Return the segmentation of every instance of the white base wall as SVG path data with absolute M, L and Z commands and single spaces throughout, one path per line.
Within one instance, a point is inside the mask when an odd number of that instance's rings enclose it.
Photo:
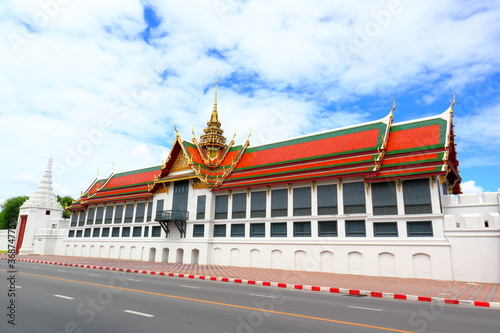
M 302 243 L 288 244 L 277 244 L 222 242 L 207 243 L 206 241 L 193 242 L 189 241 L 141 240 L 142 242 L 122 240 L 118 242 L 113 240 L 105 241 L 64 240 L 64 251 L 55 254 L 70 256 L 95 257 L 192 264 L 205 264 L 297 270 L 380 276 L 453 280 L 449 244 L 443 243 L 382 245 L 378 244 L 369 245 L 363 244 L 306 244 Z
M 479 282 L 500 283 L 500 228 L 495 228 L 495 230 L 480 229 L 474 230 L 456 230 L 450 231 L 446 234 L 451 246 L 451 255 L 454 280 Z

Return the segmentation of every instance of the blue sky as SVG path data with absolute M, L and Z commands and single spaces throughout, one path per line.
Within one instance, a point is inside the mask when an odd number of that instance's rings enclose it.
M 500 72 L 498 52 L 500 45 L 500 10 L 498 1 L 369 1 L 263 1 L 259 0 L 167 1 L 112 0 L 106 1 L 53 0 L 21 1 L 10 0 L 0 3 L 0 97 L 3 102 L 0 115 L 3 162 L 0 166 L 3 176 L 0 182 L 0 202 L 15 195 L 29 195 L 36 189 L 50 154 L 54 157 L 54 187 L 56 194 L 76 196 L 91 183 L 98 169 L 100 178 L 116 172 L 160 164 L 166 157 L 174 139 L 174 122 L 182 137 L 190 139 L 192 130 L 200 134 L 211 111 L 216 68 L 219 69 L 219 114 L 227 137 L 236 132 L 236 140 L 242 142 L 251 131 L 254 145 L 378 119 L 387 115 L 392 106 L 391 98 L 396 100 L 395 123 L 443 113 L 451 103 L 453 92 L 457 98 L 454 121 L 457 147 L 464 192 L 497 191 L 500 187 Z

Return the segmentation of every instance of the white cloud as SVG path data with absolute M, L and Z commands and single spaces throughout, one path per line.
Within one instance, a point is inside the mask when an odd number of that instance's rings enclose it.
M 345 107 L 342 103 L 354 103 L 362 96 L 375 96 L 375 100 L 388 100 L 399 93 L 420 95 L 418 90 L 430 87 L 419 100 L 431 103 L 445 91 L 460 91 L 467 84 L 478 82 L 497 70 L 500 60 L 497 56 L 500 13 L 495 3 L 488 1 L 469 2 L 448 0 L 440 1 L 398 1 L 279 1 L 199 0 L 190 2 L 149 0 L 161 19 L 161 25 L 153 33 L 150 45 L 140 37 L 147 25 L 143 17 L 143 2 L 138 0 L 82 1 L 60 1 L 59 7 L 42 7 L 47 1 L 9 1 L 0 4 L 0 49 L 0 98 L 3 103 L 0 112 L 0 122 L 5 125 L 0 134 L 2 156 L 15 156 L 4 161 L 0 168 L 6 179 L 0 181 L 0 200 L 13 195 L 31 194 L 37 185 L 21 182 L 15 175 L 33 173 L 36 183 L 43 173 L 46 159 L 53 152 L 56 190 L 77 196 L 92 180 L 98 168 L 102 176 L 109 173 L 114 162 L 117 172 L 161 163 L 172 143 L 174 122 L 184 138 L 190 139 L 193 125 L 197 134 L 201 133 L 211 110 L 215 69 L 220 68 L 219 110 L 226 136 L 231 137 L 235 128 L 237 143 L 245 140 L 251 127 L 253 145 L 379 118 L 380 114 L 360 108 Z M 498 133 L 490 124 L 498 122 L 499 106 L 492 104 L 491 108 L 467 116 L 457 115 L 457 140 L 463 149 L 460 158 L 474 163 L 497 149 Z M 346 44 L 355 48 L 345 53 Z M 495 165 L 499 158 L 490 157 Z
M 478 185 L 475 184 L 477 183 L 473 180 L 468 180 L 470 181 L 462 182 L 461 184 L 461 188 L 463 193 L 466 194 L 479 194 L 483 192 L 484 192 L 484 188 Z

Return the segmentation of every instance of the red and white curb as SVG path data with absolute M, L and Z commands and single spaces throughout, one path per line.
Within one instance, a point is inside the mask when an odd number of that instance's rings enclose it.
M 24 259 L 14 259 L 18 261 L 76 267 L 116 271 L 130 273 L 134 273 L 163 276 L 196 279 L 254 285 L 312 291 L 336 293 L 348 295 L 362 295 L 379 298 L 389 298 L 402 300 L 406 300 L 441 303 L 447 304 L 464 305 L 483 307 L 500 308 L 500 302 L 490 302 L 466 300 L 447 299 L 445 298 L 420 296 L 392 293 L 340 288 L 314 286 L 284 283 L 251 280 L 235 278 L 219 277 L 178 273 L 159 272 L 135 269 L 115 268 L 91 265 L 60 263 L 55 262 Z M 7 258 L 0 258 L 0 259 L 7 260 Z

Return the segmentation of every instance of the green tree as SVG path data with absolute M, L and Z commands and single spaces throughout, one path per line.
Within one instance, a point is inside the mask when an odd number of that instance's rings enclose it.
M 9 225 L 9 221 L 13 221 L 17 222 L 19 214 L 19 209 L 22 204 L 30 197 L 26 196 L 19 196 L 17 197 L 9 198 L 1 205 L 0 205 L 2 209 L 0 213 L 0 229 L 6 229 L 14 227 Z
M 69 196 L 66 196 L 62 197 L 58 195 L 57 196 L 57 200 L 63 208 L 65 209 L 73 203 L 74 199 Z M 64 218 L 68 218 L 71 216 L 71 212 L 66 210 L 64 210 L 63 213 L 62 217 Z

